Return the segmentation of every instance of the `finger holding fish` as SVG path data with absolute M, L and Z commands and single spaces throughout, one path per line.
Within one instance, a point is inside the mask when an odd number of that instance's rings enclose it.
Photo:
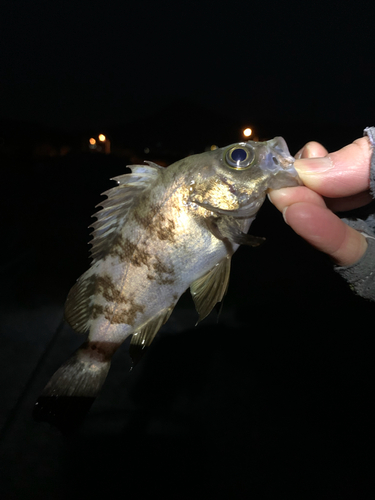
M 270 201 L 282 212 L 285 220 L 294 230 L 298 234 L 319 250 L 329 255 L 334 262 L 341 266 L 351 265 L 359 260 L 364 254 L 367 248 L 366 237 L 349 226 L 332 212 L 354 209 L 368 204 L 372 199 L 369 190 L 369 160 L 371 152 L 368 139 L 364 137 L 335 153 L 329 154 L 323 146 L 315 142 L 308 143 L 297 153 L 295 166 L 306 186 L 270 191 L 269 196 Z

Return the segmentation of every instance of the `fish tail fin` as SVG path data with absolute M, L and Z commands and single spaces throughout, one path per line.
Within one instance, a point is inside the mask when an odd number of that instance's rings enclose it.
M 105 343 L 93 342 L 85 342 L 53 375 L 36 402 L 33 413 L 33 418 L 37 421 L 45 421 L 57 427 L 64 432 L 73 431 L 81 423 L 101 389 L 110 368 L 112 354 L 105 347 Z

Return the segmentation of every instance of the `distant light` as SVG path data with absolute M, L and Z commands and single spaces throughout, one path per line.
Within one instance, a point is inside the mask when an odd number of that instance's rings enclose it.
M 210 150 L 212 151 L 218 149 L 218 146 L 216 145 L 211 145 Z
M 147 147 L 144 148 L 144 153 L 147 154 L 150 152 L 150 149 Z
M 99 134 L 98 139 L 99 137 L 99 141 L 104 142 L 106 141 L 106 136 L 103 134 Z
M 96 144 L 96 140 L 94 138 L 90 138 L 89 141 L 90 145 L 95 145 Z
M 250 137 L 252 133 L 252 129 L 250 128 L 245 128 L 243 131 L 243 135 L 246 137 Z

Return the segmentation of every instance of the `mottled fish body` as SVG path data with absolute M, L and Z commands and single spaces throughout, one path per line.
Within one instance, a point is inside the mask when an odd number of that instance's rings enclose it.
M 201 320 L 208 315 L 217 302 L 222 300 L 228 285 L 231 257 L 240 244 L 259 245 L 263 239 L 246 234 L 265 198 L 267 190 L 301 184 L 285 142 L 281 137 L 265 142 L 244 142 L 185 158 L 164 169 L 153 163 L 130 166 L 132 173 L 116 177 L 117 186 L 104 193 L 108 198 L 101 203 L 102 209 L 96 214 L 91 251 L 92 264 L 72 288 L 66 301 L 65 318 L 77 333 L 88 333 L 88 339 L 65 364 L 60 367 L 48 383 L 37 403 L 34 414 L 36 418 L 57 423 L 68 402 L 74 408 L 73 399 L 92 401 L 98 393 L 107 375 L 113 353 L 128 336 L 132 335 L 130 351 L 136 361 L 145 346 L 149 345 L 160 328 L 167 320 L 182 293 L 189 287 Z

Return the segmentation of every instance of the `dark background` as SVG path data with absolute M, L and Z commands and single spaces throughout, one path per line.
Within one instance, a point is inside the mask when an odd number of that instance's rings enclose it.
M 351 2 L 229 2 L 225 4 L 206 2 L 82 2 L 2 2 L 0 21 L 1 54 L 0 59 L 1 277 L 1 488 L 5 499 L 59 498 L 112 495 L 182 499 L 203 498 L 278 498 L 296 493 L 301 498 L 339 499 L 373 498 L 373 383 L 374 377 L 373 304 L 355 296 L 332 268 L 327 258 L 304 243 L 284 224 L 281 215 L 266 201 L 250 231 L 268 239 L 260 249 L 241 248 L 234 257 L 230 286 L 218 325 L 214 314 L 195 329 L 196 313 L 187 293 L 140 363 L 129 374 L 130 362 L 126 345 L 117 354 L 104 389 L 81 427 L 73 436 L 66 436 L 45 424 L 35 423 L 31 417 L 34 401 L 54 371 L 82 341 L 61 321 L 64 301 L 71 286 L 88 265 L 89 223 L 101 193 L 113 184 L 107 179 L 125 172 L 125 165 L 147 159 L 166 164 L 215 144 L 220 147 L 240 140 L 243 126 L 251 126 L 259 140 L 283 135 L 293 154 L 308 140 L 317 140 L 333 151 L 361 136 L 363 128 L 374 124 L 372 89 L 375 71 L 372 41 L 374 6 Z M 111 142 L 111 154 L 88 149 L 88 139 L 104 132 Z

